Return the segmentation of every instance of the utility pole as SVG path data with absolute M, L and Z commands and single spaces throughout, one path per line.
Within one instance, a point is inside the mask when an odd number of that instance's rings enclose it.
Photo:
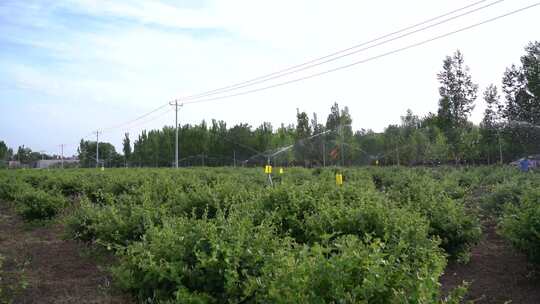
M 64 169 L 64 161 L 63 150 L 65 145 L 63 144 L 60 145 L 61 151 L 61 168 Z
M 175 98 L 174 102 L 170 102 L 169 105 L 174 105 L 175 107 L 175 127 L 176 131 L 175 146 L 175 168 L 177 168 L 178 170 L 179 164 L 179 159 L 178 161 L 179 154 L 178 131 L 179 133 L 178 126 L 178 107 L 179 107 L 177 98 L 176 100 Z M 182 106 L 182 105 L 183 104 L 179 105 Z
M 344 145 L 344 141 L 343 128 L 341 124 L 339 126 L 341 141 L 340 147 L 342 167 L 344 167 L 344 149 L 343 151 Z
M 99 168 L 99 135 L 100 131 L 98 130 L 94 133 L 96 133 L 96 168 Z
M 326 157 L 325 142 L 325 138 L 323 137 L 322 149 L 323 153 L 322 151 L 323 155 L 323 167 L 326 167 Z
M 399 147 L 396 143 L 396 151 L 397 163 L 399 167 Z
M 44 158 L 44 153 L 47 151 L 42 150 L 39 151 L 41 155 L 42 164 L 43 162 Z M 43 165 L 44 167 L 44 164 L 43 164 L 40 165 L 38 160 L 36 167 L 41 168 L 40 166 Z M 1 160 L 0 160 L 1 163 L 3 161 Z
M 501 130 L 498 130 L 498 141 L 499 149 L 500 165 L 504 164 L 503 163 L 502 146 L 501 142 L 500 131 Z

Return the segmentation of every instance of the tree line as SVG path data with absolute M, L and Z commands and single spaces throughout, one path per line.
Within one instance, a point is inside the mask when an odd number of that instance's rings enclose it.
M 32 149 L 23 145 L 24 146 L 19 146 L 15 153 L 12 148 L 9 148 L 6 142 L 0 140 L 0 168 L 7 168 L 9 161 L 18 161 L 23 164 L 31 164 L 36 162 L 39 160 L 47 160 L 59 158 L 57 155 L 49 155 L 45 153 L 41 152 L 32 151 Z
M 214 120 L 179 126 L 179 166 L 243 166 L 260 165 L 268 161 L 277 165 L 291 165 L 311 167 L 341 165 L 424 165 L 444 163 L 492 164 L 511 161 L 524 156 L 540 153 L 540 42 L 536 41 L 527 45 L 518 65 L 510 65 L 502 75 L 501 89 L 492 83 L 480 93 L 460 50 L 444 58 L 441 70 L 437 75 L 439 90 L 438 111 L 421 117 L 408 110 L 401 118 L 400 123 L 387 126 L 383 132 L 378 133 L 368 129 L 352 130 L 352 118 L 347 107 L 334 103 L 326 120 L 320 120 L 316 114 L 310 115 L 305 111 L 297 110 L 296 123 L 274 127 L 270 122 L 265 122 L 255 128 L 245 123 L 229 126 L 223 121 Z M 174 165 L 175 143 L 175 126 L 166 126 L 161 129 L 143 131 L 132 141 L 129 134 L 125 133 L 121 154 L 109 143 L 99 143 L 100 165 L 115 167 L 170 167 Z M 81 167 L 96 166 L 96 142 L 81 140 L 78 151 Z M 476 125 L 468 120 L 479 94 L 487 104 L 482 122 Z M 13 159 L 28 154 L 24 147 L 7 158 Z M 7 153 L 0 143 L 0 159 Z

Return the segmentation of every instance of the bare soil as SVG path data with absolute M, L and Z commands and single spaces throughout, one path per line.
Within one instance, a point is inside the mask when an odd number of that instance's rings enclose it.
M 83 254 L 89 250 L 84 244 L 62 239 L 63 227 L 58 223 L 52 223 L 44 225 L 28 225 L 21 220 L 6 203 L 0 201 L 0 256 L 4 257 L 3 265 L 0 271 L 0 304 L 7 303 L 131 303 L 129 297 L 121 294 L 111 287 L 111 280 L 105 268 L 106 265 L 113 261 L 113 257 L 103 257 L 99 263 L 90 254 Z
M 445 272 L 440 281 L 442 285 L 443 292 L 447 292 L 465 281 L 471 283 L 466 300 L 474 300 L 474 303 L 511 303 L 536 304 L 540 303 L 540 272 L 528 263 L 525 255 L 515 250 L 512 245 L 496 233 L 496 226 L 493 220 L 484 223 L 482 240 L 472 249 L 470 262 L 466 264 L 461 264 L 454 262 L 449 263 Z

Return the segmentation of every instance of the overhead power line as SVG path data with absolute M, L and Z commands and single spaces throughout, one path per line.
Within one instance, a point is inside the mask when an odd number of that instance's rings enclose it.
M 481 0 L 468 5 L 404 28 L 365 42 L 353 46 L 300 64 L 275 72 L 242 82 L 214 90 L 204 92 L 200 94 L 188 96 L 181 99 L 182 101 L 198 99 L 205 96 L 209 96 L 219 94 L 257 84 L 281 77 L 332 61 L 384 44 L 441 24 L 499 3 L 505 0 L 499 0 L 481 7 L 475 9 L 420 29 L 408 33 L 356 51 L 345 54 L 344 53 L 403 32 L 445 17 L 478 5 L 489 0 Z M 128 121 L 101 129 L 101 131 L 106 132 L 115 129 L 123 128 L 148 116 L 168 106 L 168 102 L 142 115 Z M 331 58 L 341 54 L 341 56 L 335 58 Z M 329 60 L 318 62 L 325 59 Z
M 377 44 L 351 53 L 343 54 L 344 53 L 386 38 L 406 31 L 467 9 L 488 1 L 489 0 L 481 0 L 465 6 L 415 24 L 376 38 L 353 46 L 294 66 L 288 68 L 239 83 L 195 95 L 187 96 L 181 100 L 189 100 L 198 99 L 202 97 L 219 94 L 257 84 L 264 82 L 293 73 L 345 57 L 364 50 L 404 37 L 449 21 L 491 6 L 505 0 L 499 0 L 465 13 L 442 21 L 437 23 L 383 42 Z M 125 127 L 150 115 L 166 107 L 169 104 L 164 104 L 142 115 L 128 121 L 115 125 L 101 129 L 104 132 Z M 342 56 L 331 59 L 330 58 L 342 54 Z M 325 59 L 330 59 L 323 62 L 316 63 Z M 283 73 L 288 72 L 287 74 Z
M 166 111 L 162 111 L 154 116 L 147 119 L 141 121 L 133 120 L 131 123 L 127 124 L 127 123 L 122 125 L 122 126 L 115 128 L 118 129 L 122 129 L 126 131 L 151 122 L 156 120 L 173 111 L 173 109 L 166 109 Z M 144 117 L 148 117 L 151 114 L 152 114 L 158 111 L 153 111 L 152 113 L 147 113 L 149 114 Z M 107 132 L 111 131 L 113 129 L 104 129 L 106 133 Z
M 415 43 L 378 55 L 344 65 L 331 69 L 305 76 L 267 86 L 227 95 L 220 96 L 189 101 L 184 102 L 185 105 L 189 104 L 193 104 L 219 100 L 240 96 L 266 90 L 306 80 L 334 72 L 348 68 L 371 61 L 375 60 L 397 53 L 413 48 L 465 31 L 506 17 L 532 8 L 540 5 L 540 2 L 538 2 L 509 12 L 465 27 L 440 35 Z
M 435 17 L 376 38 L 330 54 L 310 60 L 306 62 L 296 65 L 271 73 L 241 82 L 216 89 L 193 95 L 182 97 L 183 102 L 204 97 L 220 94 L 269 81 L 278 78 L 302 71 L 358 53 L 426 30 L 451 21 L 465 16 L 487 8 L 500 3 L 505 0 L 499 0 L 460 14 L 445 19 L 436 23 L 425 26 L 410 32 L 407 31 L 467 9 L 479 5 L 487 0 L 482 0 Z M 408 32 L 406 33 L 383 41 L 382 40 L 404 32 Z M 378 41 L 382 41 L 373 45 L 366 46 Z
M 220 94 L 235 90 L 294 73 L 356 53 L 418 32 L 472 13 L 499 3 L 505 0 L 498 0 L 477 8 L 424 27 L 384 41 L 380 42 L 375 45 L 358 50 L 355 50 L 361 47 L 418 27 L 434 21 L 478 5 L 488 0 L 482 0 L 435 17 L 402 29 L 336 52 L 275 72 L 258 77 L 245 81 L 195 95 L 187 96 L 181 99 L 184 104 L 192 104 L 220 100 L 253 93 L 294 83 L 320 76 L 371 61 L 432 42 L 497 20 L 532 8 L 540 5 L 540 2 L 532 4 L 510 12 L 443 34 L 378 55 L 320 72 L 290 80 L 270 85 L 232 94 L 206 98 L 202 97 Z M 168 106 L 170 103 L 165 103 L 147 113 L 120 124 L 101 129 L 100 131 L 108 131 L 124 127 L 132 124 Z M 132 125 L 130 129 L 136 126 L 150 122 L 171 111 L 167 111 L 149 120 L 146 120 L 139 124 Z M 352 50 L 356 51 L 346 53 Z
M 281 77 L 332 61 L 384 44 L 441 24 L 499 3 L 505 0 L 499 0 L 475 9 L 428 26 L 382 42 L 375 45 L 345 54 L 344 53 L 383 39 L 406 31 L 456 13 L 478 5 L 489 0 L 481 0 L 468 5 L 418 23 L 379 37 L 333 53 L 328 55 L 311 60 L 301 64 L 297 65 L 272 73 L 246 81 L 225 87 L 195 95 L 187 96 L 181 100 L 192 100 L 198 97 L 208 96 L 212 95 L 219 94 L 268 81 L 276 78 Z M 107 131 L 124 127 L 144 118 L 158 111 L 167 106 L 166 103 L 146 113 L 129 121 L 101 129 L 101 131 Z M 327 60 L 323 62 L 317 62 L 319 61 L 333 57 L 340 54 L 344 55 Z
M 101 131 L 105 131 L 105 132 L 110 130 L 115 129 L 121 128 L 131 124 L 148 116 L 168 106 L 170 104 L 166 103 L 144 114 L 133 119 L 120 124 L 111 126 L 106 128 L 101 129 Z
M 158 114 L 155 116 L 132 125 L 127 124 L 127 123 L 122 125 L 124 126 L 120 126 L 117 128 L 124 127 L 124 131 L 130 130 L 139 126 L 149 123 L 158 119 L 171 112 L 173 110 L 171 109 L 167 109 L 167 111 L 162 112 Z M 95 135 L 97 131 L 92 132 L 88 133 L 81 138 L 82 140 L 91 141 L 95 141 L 95 139 L 94 138 L 90 138 L 91 135 Z M 64 144 L 64 146 L 71 147 L 78 147 L 80 144 L 80 142 L 72 142 L 74 143 Z M 153 110 L 150 114 L 150 112 L 146 114 L 140 118 L 139 119 L 146 117 L 153 113 L 154 113 L 160 109 L 155 109 L 157 110 Z M 108 129 L 99 130 L 99 134 L 103 134 L 104 130 L 108 130 L 105 132 L 108 132 L 112 130 L 112 128 L 106 128 Z M 136 122 L 136 120 L 132 120 L 132 123 Z

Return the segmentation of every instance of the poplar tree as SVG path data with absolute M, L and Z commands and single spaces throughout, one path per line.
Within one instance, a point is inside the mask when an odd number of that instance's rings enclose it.
M 443 69 L 437 76 L 440 83 L 439 92 L 440 95 L 438 115 L 440 127 L 445 133 L 448 139 L 456 162 L 459 161 L 460 150 L 460 143 L 463 129 L 467 127 L 467 119 L 474 107 L 474 102 L 477 96 L 478 85 L 473 82 L 470 73 L 469 67 L 465 65 L 463 54 L 458 50 L 451 56 L 447 56 L 443 62 Z
M 503 78 L 503 92 L 505 97 L 504 116 L 508 123 L 507 133 L 507 137 L 519 142 L 521 146 L 512 145 L 512 153 L 515 156 L 531 153 L 540 153 L 540 42 L 536 41 L 528 44 L 525 48 L 525 54 L 521 58 L 521 66 L 513 65 L 506 69 Z
M 123 149 L 124 157 L 125 167 L 128 167 L 130 158 L 131 158 L 131 146 L 129 137 L 129 133 L 125 133 L 125 136 L 123 140 Z
M 481 129 L 481 146 L 484 153 L 487 158 L 487 163 L 492 163 L 496 158 L 501 158 L 500 154 L 500 144 L 501 118 L 500 111 L 501 107 L 497 87 L 491 83 L 485 90 L 483 96 L 486 103 L 486 109 L 484 113 L 484 117 L 480 125 Z

